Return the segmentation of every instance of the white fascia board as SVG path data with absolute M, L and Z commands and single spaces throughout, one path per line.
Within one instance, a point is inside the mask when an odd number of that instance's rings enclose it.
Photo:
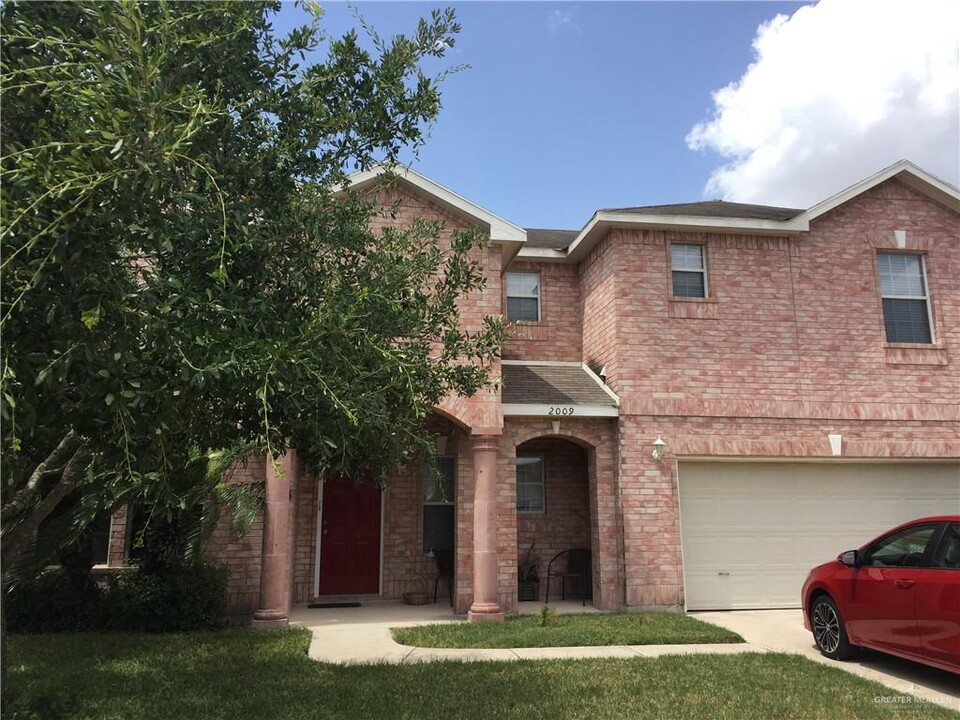
M 792 236 L 809 230 L 809 224 L 803 214 L 786 221 L 734 218 L 726 218 L 683 215 L 663 215 L 598 211 L 569 247 L 567 255 L 570 261 L 578 261 L 584 257 L 609 228 L 634 228 L 743 234 L 777 236 Z
M 580 417 L 619 417 L 619 411 L 618 407 L 591 405 L 580 405 L 568 403 L 559 403 L 554 405 L 542 404 L 502 404 L 502 412 L 504 416 L 547 417 L 558 420 L 573 419 Z M 568 415 L 556 414 L 557 408 L 573 408 L 573 413 Z
M 583 369 L 604 391 L 616 404 L 618 408 L 620 405 L 620 399 L 604 382 L 586 363 L 581 363 Z
M 942 204 L 953 211 L 960 213 L 960 191 L 948 183 L 926 172 L 907 160 L 902 160 L 855 184 L 815 205 L 799 216 L 809 222 L 876 186 L 892 178 L 896 177 L 915 190 Z
M 516 256 L 520 260 L 543 261 L 549 262 L 564 261 L 568 259 L 568 255 L 565 251 L 548 248 L 543 248 L 521 247 Z
M 632 227 L 637 226 L 655 229 L 668 229 L 773 235 L 791 235 L 808 230 L 808 224 L 795 218 L 785 221 L 753 219 L 709 217 L 682 215 L 665 215 L 630 213 L 613 213 L 601 212 L 596 215 L 598 221 L 613 227 Z
M 355 173 L 349 177 L 351 187 L 362 186 L 381 176 L 391 172 L 434 198 L 441 204 L 481 221 L 490 226 L 490 240 L 495 242 L 522 243 L 526 242 L 526 231 L 470 201 L 451 190 L 433 181 L 410 168 L 400 167 L 390 171 L 382 166 L 377 166 L 368 170 Z
M 583 364 L 577 361 L 557 361 L 535 360 L 501 360 L 501 365 L 534 366 L 559 367 L 573 367 L 580 368 Z

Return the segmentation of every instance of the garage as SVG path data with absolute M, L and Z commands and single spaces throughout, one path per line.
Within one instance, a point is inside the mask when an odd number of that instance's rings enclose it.
M 960 512 L 960 462 L 939 462 L 724 462 L 714 461 L 680 461 L 679 466 L 680 518 L 686 605 L 690 610 L 800 607 L 799 591 L 809 569 L 861 544 L 894 525 L 920 516 Z

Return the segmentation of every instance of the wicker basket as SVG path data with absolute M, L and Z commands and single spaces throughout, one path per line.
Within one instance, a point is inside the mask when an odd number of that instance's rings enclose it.
M 416 584 L 416 588 L 404 592 L 402 596 L 404 603 L 410 605 L 423 605 L 427 604 L 429 600 L 428 585 L 426 578 L 422 576 L 418 576 L 411 582 Z

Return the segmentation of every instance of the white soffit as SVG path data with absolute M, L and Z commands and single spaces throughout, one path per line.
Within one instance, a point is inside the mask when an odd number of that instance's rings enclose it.
M 900 160 L 870 177 L 849 187 L 814 206 L 799 216 L 808 222 L 824 214 L 889 179 L 896 178 L 912 189 L 939 203 L 955 213 L 960 213 L 960 191 L 948 183 L 926 172 L 907 160 Z
M 360 189 L 385 176 L 393 176 L 402 180 L 428 196 L 441 206 L 454 212 L 477 220 L 490 227 L 490 241 L 503 245 L 504 268 L 526 241 L 526 232 L 521 228 L 477 205 L 449 189 L 409 168 L 400 166 L 392 170 L 378 165 L 368 170 L 355 173 L 349 176 L 350 187 Z
M 809 225 L 803 213 L 787 221 L 674 215 L 664 215 L 597 211 L 568 249 L 567 256 L 570 261 L 580 261 L 611 228 L 635 228 L 703 232 L 729 233 L 774 236 L 792 236 L 808 230 Z

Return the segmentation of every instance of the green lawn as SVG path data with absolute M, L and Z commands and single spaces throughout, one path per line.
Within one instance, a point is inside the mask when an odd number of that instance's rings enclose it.
M 665 612 L 648 612 L 551 616 L 541 628 L 539 616 L 510 617 L 505 623 L 448 623 L 406 628 L 396 628 L 392 630 L 395 640 L 404 645 L 435 648 L 512 648 L 666 644 L 739 643 L 744 642 L 741 636 L 733 632 L 679 613 Z
M 671 656 L 655 659 L 460 663 L 450 662 L 397 666 L 375 665 L 346 667 L 316 663 L 306 657 L 309 635 L 305 630 L 271 631 L 235 630 L 191 635 L 91 634 L 11 637 L 8 672 L 13 701 L 3 716 L 12 719 L 94 718 L 133 720 L 233 720 L 390 719 L 487 720 L 506 717 L 533 720 L 644 718 L 724 720 L 903 718 L 956 718 L 960 716 L 930 704 L 884 705 L 875 698 L 896 695 L 894 691 L 797 656 L 754 654 L 727 656 Z

